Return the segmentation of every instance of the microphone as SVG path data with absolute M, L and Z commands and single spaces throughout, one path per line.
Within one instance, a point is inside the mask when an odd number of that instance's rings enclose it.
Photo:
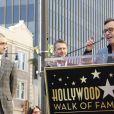
M 86 46 L 88 45 L 84 46 L 80 48 L 74 50 L 68 53 L 67 54 L 67 55 L 75 52 L 82 49 L 88 47 Z M 101 37 L 100 40 L 97 41 L 92 44 L 95 44 L 103 40 L 104 38 L 105 37 Z

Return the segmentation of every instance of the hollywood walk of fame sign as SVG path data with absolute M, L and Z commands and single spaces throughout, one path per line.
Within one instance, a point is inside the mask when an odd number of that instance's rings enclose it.
M 46 67 L 45 70 L 45 71 L 46 93 L 48 101 L 48 104 L 49 114 L 86 114 L 84 113 L 91 114 L 95 114 L 99 112 L 103 114 L 109 114 L 114 113 L 114 64 L 103 64 L 101 65 L 76 66 L 70 67 L 53 67 L 55 68 L 50 67 Z

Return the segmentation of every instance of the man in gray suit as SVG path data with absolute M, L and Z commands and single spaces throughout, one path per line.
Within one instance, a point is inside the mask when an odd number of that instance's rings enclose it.
M 4 56 L 5 51 L 7 47 L 7 43 L 4 35 L 0 33 L 0 114 L 13 114 L 13 106 L 12 99 L 15 93 L 17 84 L 16 68 L 16 67 L 15 63 L 10 61 L 9 59 Z

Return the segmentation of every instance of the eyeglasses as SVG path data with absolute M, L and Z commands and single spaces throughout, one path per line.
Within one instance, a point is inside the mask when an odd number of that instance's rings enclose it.
M 108 31 L 110 33 L 114 31 L 114 28 L 110 27 L 108 28 L 103 30 L 103 33 L 106 33 Z
M 7 42 L 0 42 L 0 45 L 7 45 Z

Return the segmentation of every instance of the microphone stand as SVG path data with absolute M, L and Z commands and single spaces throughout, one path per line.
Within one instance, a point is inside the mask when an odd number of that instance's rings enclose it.
M 83 47 L 76 49 L 68 53 L 67 54 L 67 55 L 75 52 L 82 49 L 87 47 L 88 46 L 83 46 Z M 105 38 L 103 37 L 101 37 L 101 39 L 93 43 L 94 44 L 98 43 L 99 42 Z

